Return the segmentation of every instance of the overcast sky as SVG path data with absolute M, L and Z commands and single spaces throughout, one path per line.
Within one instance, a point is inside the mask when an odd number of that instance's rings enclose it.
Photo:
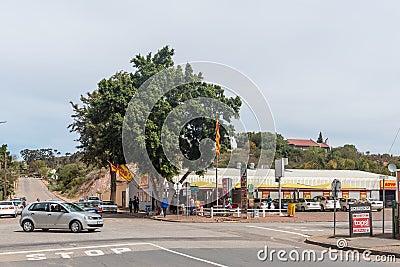
M 0 88 L 1 92 L 0 121 L 7 120 L 7 124 L 0 124 L 0 144 L 7 143 L 14 155 L 24 148 L 57 148 L 63 153 L 76 151 L 76 135 L 69 133 L 67 127 L 71 122 L 72 110 L 68 101 L 78 101 L 80 95 L 96 89 L 98 82 L 120 70 L 133 71 L 129 61 L 137 53 L 145 54 L 168 44 L 176 50 L 175 62 L 208 61 L 223 63 L 241 71 L 255 82 L 268 100 L 275 120 L 276 131 L 287 138 L 317 139 L 320 130 L 333 146 L 341 146 L 347 143 L 355 144 L 361 152 L 387 153 L 399 128 L 400 108 L 400 1 L 298 1 L 181 1 L 75 1 L 0 1 Z M 396 140 L 391 153 L 400 156 L 400 140 Z

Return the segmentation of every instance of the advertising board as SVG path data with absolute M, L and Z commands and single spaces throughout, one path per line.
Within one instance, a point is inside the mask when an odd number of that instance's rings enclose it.
M 369 204 L 364 203 L 360 204 L 352 204 L 350 205 L 349 214 L 349 221 L 350 237 L 357 235 L 357 236 L 362 235 L 368 235 L 372 236 L 372 222 L 371 205 Z

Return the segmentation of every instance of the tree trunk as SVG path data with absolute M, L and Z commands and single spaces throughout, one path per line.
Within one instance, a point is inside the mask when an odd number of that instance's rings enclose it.
M 116 172 L 112 171 L 110 171 L 111 181 L 110 196 L 110 200 L 114 202 L 115 204 L 116 202 Z

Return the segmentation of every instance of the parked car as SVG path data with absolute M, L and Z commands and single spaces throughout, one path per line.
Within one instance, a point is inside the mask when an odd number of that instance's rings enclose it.
M 99 204 L 98 202 L 93 201 L 91 202 L 74 202 L 73 204 L 77 205 L 78 206 L 84 210 L 84 211 L 88 212 L 101 213 L 103 212 L 102 208 Z
M 113 201 L 109 200 L 105 200 L 100 203 L 100 207 L 102 208 L 102 212 L 108 212 L 117 213 L 118 208 L 116 204 Z
M 17 218 L 17 209 L 12 201 L 0 201 L 0 216 L 7 215 L 8 215 L 15 218 L 16 216 Z
M 23 206 L 25 207 L 27 204 L 26 197 L 14 197 L 16 198 L 11 198 L 10 201 L 21 201 Z
M 366 203 L 370 203 L 371 205 L 371 210 L 374 211 L 374 210 L 379 212 L 380 211 L 383 209 L 383 201 L 379 201 L 378 199 L 374 198 L 365 198 L 367 199 L 362 199 L 362 201 Z
M 320 203 L 312 199 L 308 199 L 300 198 L 296 201 L 296 209 L 300 211 L 308 211 L 315 210 L 320 211 L 321 209 Z
M 288 203 L 292 203 L 295 202 L 291 199 L 281 199 L 281 209 L 286 210 L 287 210 L 288 206 Z M 279 199 L 274 199 L 272 202 L 274 209 L 279 209 Z
M 15 200 L 11 200 L 11 203 L 12 201 L 17 210 L 17 214 L 20 215 L 25 206 L 23 203 L 23 201 L 19 199 L 17 200 L 13 199 Z
M 100 203 L 101 201 L 99 197 L 97 196 L 87 196 L 85 199 L 85 201 L 90 202 L 98 202 Z
M 62 201 L 45 201 L 43 202 L 35 202 L 28 204 L 26 208 L 23 211 L 20 220 L 20 225 L 25 232 L 30 232 L 37 228 L 46 231 L 50 229 L 70 229 L 72 232 L 77 233 L 83 230 L 93 231 L 99 228 L 103 227 L 103 220 L 101 215 L 92 213 L 86 212 L 75 204 Z
M 334 210 L 335 206 L 335 202 L 336 204 L 336 209 L 340 209 L 340 203 L 338 199 L 335 201 L 333 196 L 316 196 L 312 199 L 315 200 L 317 202 L 319 202 L 321 207 L 321 211 L 330 210 Z
M 343 211 L 349 211 L 349 205 L 352 204 L 356 203 L 357 201 L 357 199 L 351 198 L 341 198 L 339 199 L 340 205 L 340 209 Z

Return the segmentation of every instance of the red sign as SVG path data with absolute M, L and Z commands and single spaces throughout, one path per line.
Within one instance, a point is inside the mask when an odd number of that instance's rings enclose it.
M 370 222 L 370 218 L 369 213 L 354 213 L 353 216 L 352 224 L 353 229 L 353 233 L 370 233 L 370 229 L 371 227 Z
M 385 190 L 396 190 L 396 181 L 394 180 L 385 180 Z M 381 180 L 380 183 L 380 188 L 382 191 L 383 187 L 383 180 Z

